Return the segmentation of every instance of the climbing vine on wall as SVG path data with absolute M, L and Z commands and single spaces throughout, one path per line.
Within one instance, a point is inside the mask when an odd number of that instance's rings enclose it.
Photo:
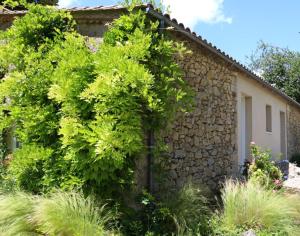
M 182 77 L 180 69 L 174 58 L 182 55 L 187 52 L 183 45 L 176 43 L 160 32 L 159 23 L 150 19 L 143 9 L 132 11 L 113 22 L 104 37 L 103 43 L 99 45 L 75 32 L 75 24 L 70 14 L 53 8 L 31 5 L 27 14 L 22 18 L 16 20 L 11 28 L 0 34 L 0 67 L 5 75 L 0 84 L 0 100 L 4 101 L 0 108 L 0 131 L 14 124 L 16 136 L 23 145 L 13 155 L 14 157 L 7 173 L 14 179 L 19 187 L 34 192 L 46 192 L 55 187 L 66 189 L 77 188 L 103 195 L 111 195 L 132 184 L 136 159 L 145 148 L 145 134 L 147 130 L 159 131 L 169 124 L 177 111 L 185 111 L 190 108 L 192 97 L 189 89 Z

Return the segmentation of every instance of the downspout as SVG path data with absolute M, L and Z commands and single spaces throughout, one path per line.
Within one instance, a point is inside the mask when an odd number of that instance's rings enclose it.
M 286 146 L 286 151 L 285 156 L 286 154 L 286 160 L 290 161 L 289 160 L 290 158 L 288 150 L 289 150 L 289 128 L 290 124 L 289 121 L 290 123 L 289 118 L 290 114 L 289 113 L 289 105 L 290 104 L 286 103 L 285 119 L 286 119 L 285 125 L 285 129 L 286 133 L 285 132 Z
M 153 177 L 153 165 L 154 153 L 153 151 L 155 143 L 154 137 L 154 133 L 152 128 L 151 127 L 148 131 L 147 138 L 147 159 L 147 185 L 148 191 L 151 195 L 152 194 L 154 190 Z
M 147 133 L 147 187 L 150 194 L 153 194 L 154 190 L 154 182 L 153 178 L 154 174 L 153 175 L 154 169 L 154 155 L 155 139 L 154 130 L 151 128 L 150 128 Z M 164 19 L 161 19 L 160 21 L 159 30 L 159 34 L 162 35 L 165 23 Z M 151 9 L 153 9 L 153 6 L 150 4 L 148 4 L 146 10 L 147 15 Z

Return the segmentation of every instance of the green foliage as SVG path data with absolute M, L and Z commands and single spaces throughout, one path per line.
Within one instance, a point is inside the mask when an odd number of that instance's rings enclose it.
M 21 148 L 14 153 L 14 156 L 9 166 L 8 171 L 10 179 L 14 180 L 14 181 L 19 188 L 28 190 L 34 193 L 39 193 L 43 188 L 43 184 L 44 168 L 43 164 L 50 158 L 53 152 L 51 149 L 47 149 L 40 147 L 36 145 L 26 145 Z
M 140 209 L 136 210 L 131 208 L 128 208 L 122 211 L 125 213 L 121 219 L 122 230 L 125 235 L 165 235 L 170 234 L 176 232 L 176 224 L 169 208 L 160 201 L 150 194 L 145 191 L 138 197 L 137 201 Z
M 208 201 L 209 193 L 202 188 L 191 183 L 187 183 L 177 194 L 171 193 L 166 199 L 165 197 L 164 202 L 171 211 L 177 226 L 177 235 L 209 235 L 211 230 L 209 226 L 209 219 L 212 215 L 209 207 L 212 203 Z
M 271 188 L 281 188 L 282 180 L 282 173 L 280 170 L 271 159 L 272 159 L 271 152 L 267 150 L 268 151 L 265 151 L 261 150 L 261 148 L 255 145 L 251 145 L 251 153 L 253 160 L 252 164 L 250 165 L 249 172 L 249 176 L 251 181 L 255 181 L 264 186 Z
M 7 195 L 0 195 L 0 235 L 14 236 L 17 235 L 39 235 L 35 229 L 35 224 L 31 221 L 31 217 L 33 213 L 33 209 L 35 204 L 35 200 L 32 196 L 20 192 Z
M 188 184 L 177 192 L 172 192 L 164 195 L 162 199 L 157 199 L 145 191 L 141 197 L 140 202 L 142 206 L 142 210 L 138 212 L 134 212 L 127 218 L 127 222 L 123 223 L 126 230 L 125 234 L 134 235 L 209 235 L 211 231 L 209 224 L 209 218 L 211 215 L 210 209 L 208 207 L 209 203 L 202 189 L 192 184 Z
M 297 153 L 293 154 L 290 160 L 291 163 L 295 163 L 299 168 L 300 166 L 300 153 Z
M 0 133 L 0 159 L 1 165 L 5 157 L 6 153 L 6 149 L 4 137 L 3 133 Z
M 193 95 L 192 91 L 188 88 L 186 83 L 183 79 L 182 73 L 180 68 L 174 59 L 175 55 L 180 57 L 187 52 L 183 45 L 167 39 L 167 36 L 159 34 L 159 23 L 149 21 L 144 12 L 138 11 L 137 13 L 123 16 L 115 22 L 112 28 L 105 34 L 104 41 L 107 44 L 114 46 L 119 43 L 124 44 L 132 41 L 137 55 L 133 56 L 150 72 L 153 77 L 153 81 L 151 87 L 149 105 L 148 111 L 150 114 L 147 118 L 147 125 L 158 130 L 163 127 L 166 127 L 171 118 L 174 116 L 175 112 L 182 109 L 185 111 L 190 109 Z M 148 43 L 140 40 L 143 35 L 148 39 Z M 136 57 L 142 52 L 144 52 L 143 57 Z M 140 42 L 140 49 L 136 46 Z M 134 50 L 132 46 L 130 50 Z
M 52 193 L 48 198 L 40 198 L 34 209 L 34 214 L 32 218 L 32 221 L 37 223 L 39 231 L 46 235 L 62 235 L 71 236 L 76 235 L 80 236 L 99 235 L 112 235 L 112 232 L 106 231 L 105 226 L 114 216 L 111 212 L 107 210 L 105 205 L 103 205 L 98 209 L 90 198 L 84 198 L 82 194 L 74 192 L 67 193 L 57 191 L 59 192 Z
M 5 154 L 5 148 L 6 150 L 4 143 L 4 138 L 1 132 L 0 134 L 0 186 L 3 185 L 4 177 L 5 179 L 6 172 L 4 164 Z
M 28 4 L 37 3 L 43 5 L 56 5 L 58 4 L 58 0 L 0 0 L 0 8 L 2 4 L 6 8 L 14 9 L 12 10 L 17 10 L 24 9 L 28 7 Z
M 261 235 L 298 235 L 300 232 L 299 222 L 300 216 L 299 206 L 300 201 L 299 196 L 291 196 L 280 194 L 271 190 L 267 190 L 259 185 L 252 182 L 244 183 L 236 183 L 229 179 L 226 183 L 222 192 L 222 198 L 224 209 L 215 223 L 215 233 L 218 235 L 237 235 L 248 230 L 252 229 L 259 233 L 260 232 L 268 232 L 268 234 L 261 233 Z
M 73 32 L 75 28 L 75 23 L 70 14 L 63 11 L 59 11 L 52 7 L 46 7 L 37 5 L 35 6 L 31 6 L 29 10 L 25 16 L 21 18 L 16 19 L 13 24 L 7 31 L 2 34 L 2 40 L 9 40 L 9 42 L 0 46 L 4 47 L 8 47 L 13 50 L 9 59 L 13 60 L 12 56 L 18 57 L 23 60 L 18 65 L 25 65 L 22 63 L 29 63 L 31 58 L 25 58 L 25 56 L 40 56 L 35 54 L 31 55 L 34 51 L 43 50 L 44 54 L 47 51 L 53 42 L 51 41 L 62 39 L 64 38 L 64 32 Z M 4 61 L 0 65 L 5 66 L 6 64 L 3 65 Z
M 68 185 L 78 185 L 78 180 L 72 176 L 72 171 L 69 171 L 70 164 L 63 159 L 62 152 L 59 148 L 60 144 L 58 131 L 60 114 L 59 105 L 52 102 L 48 97 L 48 92 L 54 68 L 55 61 L 50 60 L 49 56 L 50 52 L 56 43 L 65 40 L 67 32 L 73 32 L 74 23 L 69 13 L 58 11 L 53 8 L 38 6 L 31 6 L 29 11 L 24 17 L 17 19 L 9 30 L 1 34 L 4 43 L 0 45 L 0 66 L 6 73 L 5 78 L 1 80 L 0 87 L 0 100 L 6 101 L 0 106 L 1 114 L 0 118 L 1 122 L 0 129 L 4 130 L 12 126 L 16 127 L 16 135 L 22 143 L 22 147 L 26 151 L 19 151 L 10 172 L 14 174 L 18 184 L 25 189 L 35 192 L 39 192 L 48 190 L 52 187 L 58 186 L 64 188 L 68 188 Z M 54 151 L 45 158 L 38 155 L 42 149 Z M 26 169 L 16 168 L 22 165 L 26 163 Z M 34 150 L 36 146 L 38 150 Z
M 252 70 L 257 71 L 261 73 L 263 78 L 271 84 L 278 88 L 298 102 L 300 102 L 300 53 L 298 52 L 292 51 L 286 48 L 281 48 L 270 45 L 263 42 L 260 42 L 254 55 L 250 56 L 250 63 L 249 65 Z
M 3 131 L 3 133 L 2 135 L 0 131 L 0 192 L 4 192 L 11 191 L 15 188 L 15 185 L 14 180 L 10 179 L 9 178 L 7 172 L 7 167 L 10 161 L 12 156 L 8 154 L 8 150 L 5 139 L 6 139 L 5 135 L 7 131 Z
M 183 46 L 172 41 L 165 35 L 160 35 L 158 22 L 151 21 L 142 10 L 122 16 L 114 22 L 105 35 L 102 45 L 97 45 L 74 32 L 74 22 L 69 14 L 55 9 L 36 5 L 29 7 L 29 12 L 22 18 L 16 20 L 11 28 L 1 34 L 0 55 L 0 68 L 6 73 L 0 84 L 0 100 L 7 101 L 0 105 L 0 131 L 14 125 L 16 135 L 23 145 L 16 154 L 10 169 L 18 185 L 24 189 L 35 192 L 45 192 L 57 187 L 64 189 L 81 188 L 86 192 L 92 192 L 102 195 L 119 196 L 118 192 L 127 189 L 132 184 L 136 158 L 145 150 L 144 134 L 149 130 L 159 132 L 169 124 L 177 111 L 186 111 L 191 107 L 192 95 L 175 60 L 179 56 L 186 52 Z M 27 168 L 21 169 L 22 164 Z
M 130 8 L 128 9 L 132 9 L 138 6 L 144 5 L 151 4 L 156 10 L 164 12 L 168 10 L 162 2 L 161 0 L 124 0 L 119 3 L 124 6 Z
M 89 198 L 84 198 L 83 195 L 75 192 L 69 192 L 69 193 L 57 191 L 46 197 L 44 196 L 34 196 L 20 192 L 0 196 L 0 235 L 12 236 L 19 235 L 53 235 L 78 236 L 101 235 L 114 235 L 113 231 L 107 230 L 106 225 L 114 216 L 112 212 L 106 209 L 106 205 L 101 205 L 101 207 L 96 207 L 95 203 Z

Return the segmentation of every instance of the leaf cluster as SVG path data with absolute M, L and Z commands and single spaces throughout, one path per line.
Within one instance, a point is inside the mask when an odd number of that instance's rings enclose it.
M 124 234 L 127 235 L 211 235 L 211 229 L 209 223 L 209 218 L 213 215 L 209 207 L 211 203 L 208 199 L 208 193 L 201 187 L 192 183 L 188 183 L 180 189 L 175 191 L 170 191 L 165 194 L 161 194 L 160 199 L 157 198 L 145 191 L 141 195 L 138 200 L 142 208 L 137 213 L 136 211 L 127 213 L 127 217 L 122 222 L 125 230 Z
M 281 187 L 280 184 L 278 187 L 276 183 L 281 184 L 282 178 L 283 176 L 281 170 L 276 166 L 274 161 L 272 161 L 272 156 L 270 151 L 266 150 L 267 151 L 261 150 L 261 148 L 255 145 L 251 145 L 251 152 L 252 156 L 254 159 L 251 165 L 250 164 L 249 175 L 251 181 L 255 181 L 262 185 L 263 186 L 270 188 L 274 188 Z
M 96 45 L 89 39 L 85 38 L 74 31 L 75 24 L 70 14 L 52 8 L 35 5 L 29 8 L 29 12 L 22 19 L 17 19 L 9 30 L 1 34 L 0 55 L 0 67 L 6 73 L 0 84 L 0 100 L 4 100 L 0 107 L 0 131 L 15 125 L 15 134 L 23 145 L 14 155 L 9 171 L 19 187 L 33 192 L 48 191 L 52 188 L 57 187 L 65 189 L 82 188 L 86 191 L 110 196 L 126 189 L 132 184 L 135 165 L 137 159 L 145 149 L 144 137 L 148 129 L 158 133 L 171 122 L 176 112 L 188 110 L 193 96 L 182 77 L 181 71 L 174 58 L 186 50 L 183 46 L 170 40 L 166 36 L 159 33 L 159 24 L 150 20 L 142 10 L 122 16 L 114 22 L 105 35 L 101 45 Z
M 49 5 L 56 5 L 58 4 L 58 0 L 0 0 L 0 7 L 2 6 L 6 8 L 8 8 L 14 10 L 21 10 L 26 9 L 28 8 L 30 4 L 34 4 Z

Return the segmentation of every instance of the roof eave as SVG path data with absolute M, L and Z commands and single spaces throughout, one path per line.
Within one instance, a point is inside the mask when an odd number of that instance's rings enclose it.
M 248 76 L 256 81 L 273 92 L 289 101 L 290 103 L 294 105 L 300 109 L 300 104 L 290 97 L 278 89 L 272 86 L 268 83 L 241 64 L 228 55 L 227 55 L 219 49 L 206 42 L 200 37 L 199 37 L 194 33 L 191 32 L 188 28 L 184 28 L 184 27 L 181 23 L 180 25 L 176 22 L 175 22 L 168 17 L 164 15 L 163 15 L 151 8 L 147 8 L 147 12 L 152 16 L 160 20 L 164 20 L 166 24 L 172 27 L 173 27 L 185 36 L 199 44 L 214 54 L 216 54 L 224 60 L 229 63 L 233 66 L 238 70 L 248 75 Z

